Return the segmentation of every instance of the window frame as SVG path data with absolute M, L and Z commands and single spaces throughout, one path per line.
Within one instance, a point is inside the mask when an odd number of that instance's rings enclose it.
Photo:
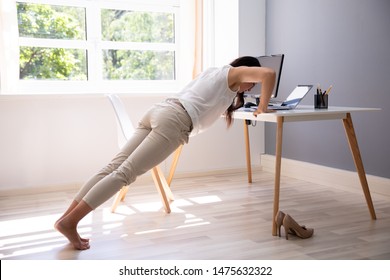
M 184 0 L 103 0 L 99 1 L 89 0 L 4 0 L 13 2 L 15 7 L 14 11 L 17 31 L 16 2 L 82 7 L 86 9 L 86 40 L 43 39 L 35 38 L 19 37 L 15 47 L 15 41 L 7 46 L 13 46 L 19 51 L 20 46 L 58 47 L 87 50 L 87 67 L 88 79 L 84 81 L 36 80 L 19 80 L 19 57 L 14 56 L 13 63 L 17 63 L 18 75 L 16 78 L 15 64 L 9 69 L 0 60 L 0 76 L 1 80 L 0 87 L 0 94 L 48 94 L 119 93 L 162 95 L 178 91 L 183 85 L 191 79 L 192 64 L 188 65 L 188 59 L 182 59 L 191 54 L 190 42 L 182 37 L 183 32 L 189 32 L 191 27 L 182 22 L 181 9 Z M 101 32 L 100 9 L 112 9 L 133 10 L 157 12 L 173 12 L 175 19 L 175 43 L 140 43 L 122 42 L 102 41 Z M 175 52 L 175 80 L 104 80 L 102 76 L 103 72 L 103 63 L 101 63 L 104 49 L 170 50 Z M 3 76 L 13 78 L 6 80 Z

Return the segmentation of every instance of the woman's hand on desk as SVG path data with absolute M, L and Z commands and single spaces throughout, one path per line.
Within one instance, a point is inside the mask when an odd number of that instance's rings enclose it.
M 272 110 L 267 108 L 263 109 L 259 107 L 253 114 L 253 115 L 257 117 L 257 115 L 264 113 L 272 113 L 276 111 L 274 110 Z

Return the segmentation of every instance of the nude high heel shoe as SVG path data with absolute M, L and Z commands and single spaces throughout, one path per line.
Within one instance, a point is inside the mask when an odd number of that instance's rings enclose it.
M 285 232 L 286 238 L 288 241 L 288 233 L 290 232 L 295 235 L 299 237 L 304 239 L 309 238 L 313 235 L 314 229 L 301 226 L 290 216 L 286 213 L 285 216 L 283 220 L 283 225 Z
M 278 211 L 276 217 L 275 215 L 276 230 L 277 228 L 276 232 L 279 236 L 280 238 L 281 236 L 281 226 L 282 226 L 285 215 L 285 213 L 281 211 Z

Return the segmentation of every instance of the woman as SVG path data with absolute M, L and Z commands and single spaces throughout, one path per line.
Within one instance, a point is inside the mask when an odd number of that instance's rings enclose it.
M 254 115 L 270 112 L 267 107 L 275 82 L 275 73 L 272 69 L 261 67 L 256 58 L 246 56 L 238 58 L 229 65 L 218 68 L 207 69 L 191 82 L 174 98 L 170 98 L 153 106 L 142 118 L 134 134 L 113 160 L 103 169 L 91 178 L 87 182 L 80 190 L 67 210 L 55 223 L 55 228 L 67 238 L 76 249 L 83 250 L 90 248 L 88 239 L 81 238 L 77 231 L 78 222 L 89 213 L 111 197 L 122 187 L 135 181 L 138 176 L 146 172 L 164 160 L 180 145 L 188 142 L 189 135 L 195 135 L 210 127 L 225 112 L 228 128 L 232 123 L 232 112 L 243 105 L 244 101 L 243 95 L 245 91 L 250 91 L 256 83 L 262 82 L 260 105 Z

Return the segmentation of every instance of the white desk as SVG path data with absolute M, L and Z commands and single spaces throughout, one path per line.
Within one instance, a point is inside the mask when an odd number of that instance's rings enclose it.
M 316 121 L 341 119 L 343 123 L 350 148 L 361 184 L 365 197 L 370 214 L 372 219 L 376 219 L 375 209 L 373 205 L 363 164 L 360 153 L 356 136 L 353 125 L 351 114 L 353 112 L 376 111 L 381 109 L 373 108 L 336 107 L 330 107 L 327 109 L 314 109 L 313 106 L 300 106 L 296 108 L 298 109 L 278 111 L 274 113 L 261 114 L 255 117 L 252 112 L 236 111 L 233 116 L 236 119 L 251 120 L 255 121 L 272 122 L 277 124 L 276 136 L 275 167 L 274 199 L 273 212 L 273 217 L 275 217 L 279 209 L 280 182 L 282 149 L 283 131 L 284 122 Z M 252 183 L 250 156 L 250 151 L 249 134 L 247 125 L 245 123 L 244 128 L 244 134 L 246 142 L 248 177 L 248 182 Z M 274 219 L 272 219 L 272 234 L 276 236 L 276 225 Z

